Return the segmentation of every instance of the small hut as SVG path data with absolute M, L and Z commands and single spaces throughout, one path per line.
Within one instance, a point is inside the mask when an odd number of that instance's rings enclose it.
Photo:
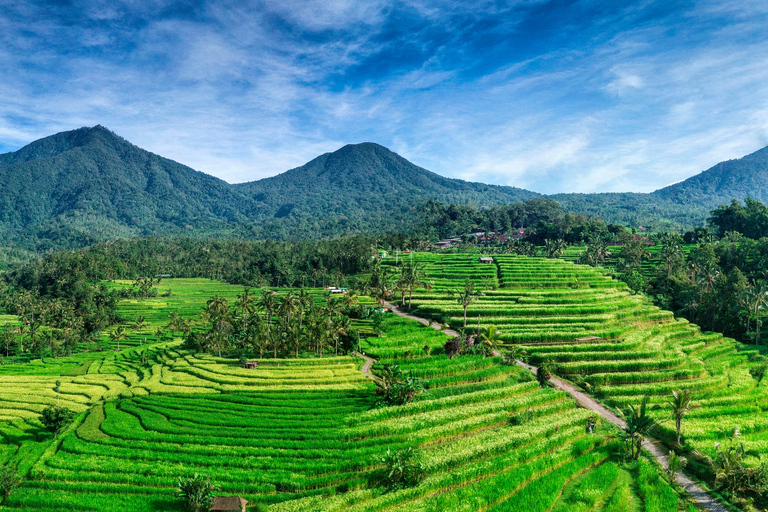
M 246 512 L 246 508 L 248 501 L 239 496 L 218 496 L 213 499 L 212 505 L 210 510 L 213 511 L 242 512 Z
M 492 257 L 480 257 L 478 261 L 480 262 L 478 263 L 492 264 L 494 261 Z
M 256 369 L 258 366 L 258 361 L 246 361 L 244 362 L 243 363 L 243 368 L 248 369 Z

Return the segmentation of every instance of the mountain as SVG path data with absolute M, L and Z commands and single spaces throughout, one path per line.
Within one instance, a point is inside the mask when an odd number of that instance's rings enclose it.
M 742 158 L 719 163 L 707 170 L 683 181 L 660 189 L 652 193 L 653 196 L 673 201 L 681 204 L 702 203 L 715 207 L 721 204 L 729 204 L 733 198 L 742 199 L 746 197 L 752 197 L 762 202 L 768 202 L 768 146 Z
M 57 134 L 34 142 L 13 153 L 0 155 L 0 225 L 5 239 L 23 233 L 84 237 L 88 239 L 99 239 L 136 235 L 160 234 L 223 222 L 243 222 L 255 215 L 257 208 L 255 204 L 237 192 L 226 182 L 136 147 L 103 127 L 97 126 Z
M 656 229 L 677 230 L 681 227 L 705 225 L 711 210 L 723 204 L 729 204 L 734 198 L 742 201 L 748 196 L 768 205 L 768 146 L 742 158 L 719 163 L 709 169 L 678 183 L 657 190 L 649 194 L 637 193 L 557 194 L 549 197 L 557 201 L 567 210 L 601 217 L 605 221 L 634 226 L 650 226 Z
M 668 229 L 704 224 L 711 208 L 750 196 L 768 204 L 768 147 L 737 160 L 721 163 L 689 179 L 648 194 L 632 193 L 543 195 L 514 187 L 496 186 L 447 178 L 415 165 L 382 146 L 372 143 L 353 144 L 320 156 L 302 166 L 267 179 L 233 185 L 137 147 L 100 125 L 56 134 L 33 142 L 17 151 L 0 156 L 0 244 L 38 251 L 54 247 L 72 247 L 119 237 L 186 233 L 286 239 L 319 238 L 358 233 L 372 234 L 410 231 L 418 221 L 417 209 L 427 201 L 487 206 L 545 197 L 558 201 L 566 210 L 597 216 L 608 222 Z
M 499 204 L 537 197 L 536 193 L 514 188 L 473 183 L 443 177 L 419 167 L 381 146 L 370 143 L 349 145 L 275 177 L 250 183 L 233 185 L 137 147 L 101 125 L 60 133 L 35 141 L 15 152 L 0 155 L 0 242 L 22 242 L 39 250 L 54 246 L 75 246 L 117 237 L 215 232 L 278 238 L 317 238 L 349 233 L 379 233 L 408 229 L 413 222 L 413 210 L 429 199 L 454 203 Z
M 330 235 L 335 231 L 359 232 L 366 229 L 375 232 L 390 232 L 393 226 L 407 225 L 413 218 L 413 210 L 429 199 L 446 203 L 493 205 L 520 201 L 541 196 L 536 193 L 513 187 L 498 186 L 447 178 L 417 166 L 386 148 L 374 143 L 346 145 L 335 152 L 323 154 L 304 165 L 276 176 L 253 182 L 235 185 L 235 189 L 257 202 L 260 207 L 277 219 L 291 219 L 302 226 L 302 230 Z

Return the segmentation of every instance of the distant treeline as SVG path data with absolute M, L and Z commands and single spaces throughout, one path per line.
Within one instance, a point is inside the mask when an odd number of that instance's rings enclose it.
M 418 214 L 420 218 L 417 230 L 418 234 L 432 239 L 462 236 L 474 231 L 491 231 L 501 233 L 510 233 L 524 227 L 526 233 L 526 241 L 541 245 L 548 239 L 561 239 L 569 243 L 576 243 L 603 238 L 611 238 L 611 234 L 626 231 L 624 227 L 607 224 L 598 218 L 579 214 L 567 213 L 555 200 L 538 198 L 520 202 L 484 208 L 469 205 L 445 204 L 429 201 L 420 208 Z

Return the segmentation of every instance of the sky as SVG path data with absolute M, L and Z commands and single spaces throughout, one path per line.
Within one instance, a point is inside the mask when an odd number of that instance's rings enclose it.
M 15 150 L 36 139 L 62 131 L 100 123 L 138 146 L 236 184 L 275 175 L 350 143 L 376 142 L 427 169 L 449 177 L 520 187 L 544 193 L 650 191 L 687 178 L 723 160 L 738 158 L 768 145 L 768 4 L 763 0 L 452 1 L 322 0 L 168 2 L 164 0 L 79 0 L 55 2 L 0 0 L 0 153 Z

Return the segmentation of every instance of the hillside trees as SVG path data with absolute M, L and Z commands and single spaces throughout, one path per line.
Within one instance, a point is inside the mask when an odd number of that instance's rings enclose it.
M 312 352 L 321 358 L 326 348 L 330 347 L 337 355 L 352 348 L 356 335 L 348 318 L 354 303 L 347 304 L 330 296 L 326 297 L 325 306 L 318 306 L 304 290 L 279 295 L 273 290 L 263 290 L 259 297 L 246 288 L 231 304 L 225 297 L 216 296 L 210 299 L 201 313 L 204 325 L 188 330 L 185 339 L 185 347 L 215 353 L 221 356 L 223 352 L 254 353 L 262 357 L 268 349 L 276 359 L 281 352 L 299 357 L 302 350 Z M 174 325 L 173 319 L 169 327 Z

